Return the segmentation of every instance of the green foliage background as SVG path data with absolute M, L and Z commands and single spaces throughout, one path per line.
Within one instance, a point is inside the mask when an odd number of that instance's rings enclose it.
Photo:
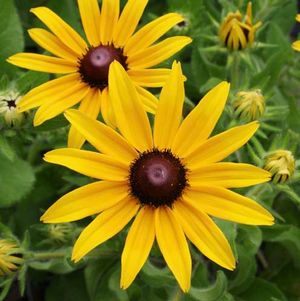
M 217 220 L 218 224 L 228 237 L 238 261 L 237 269 L 233 272 L 226 271 L 206 259 L 192 246 L 193 266 L 192 288 L 188 294 L 182 294 L 170 272 L 166 267 L 157 247 L 155 245 L 150 258 L 131 287 L 126 291 L 119 289 L 120 257 L 126 235 L 126 231 L 99 247 L 77 265 L 70 261 L 71 248 L 77 236 L 90 219 L 68 225 L 62 240 L 55 237 L 49 227 L 40 223 L 39 218 L 44 210 L 63 194 L 91 180 L 60 167 L 44 163 L 41 158 L 46 151 L 66 145 L 68 125 L 62 116 L 36 128 L 32 128 L 32 113 L 28 113 L 22 126 L 12 128 L 0 121 L 0 238 L 12 237 L 19 241 L 24 251 L 25 263 L 18 273 L 0 279 L 0 300 L 77 301 L 130 301 L 218 301 L 295 301 L 300 300 L 300 175 L 297 171 L 287 184 L 276 185 L 271 183 L 243 190 L 245 194 L 264 204 L 276 216 L 276 224 L 272 227 L 250 227 Z M 274 0 L 253 1 L 255 20 L 263 20 L 263 25 L 257 35 L 257 43 L 251 48 L 237 53 L 230 53 L 218 41 L 218 24 L 229 11 L 239 8 L 241 12 L 245 12 L 247 0 L 170 0 L 164 1 L 150 0 L 142 20 L 142 24 L 168 12 L 181 12 L 187 19 L 185 26 L 174 28 L 168 35 L 181 34 L 193 36 L 194 42 L 175 58 L 183 63 L 184 72 L 187 77 L 185 113 L 189 111 L 209 89 L 222 80 L 229 80 L 232 84 L 230 99 L 216 130 L 218 132 L 243 122 L 234 115 L 232 104 L 235 93 L 241 90 L 260 88 L 265 97 L 267 109 L 261 120 L 261 129 L 248 145 L 232 156 L 230 160 L 263 166 L 263 160 L 268 151 L 283 148 L 291 150 L 299 159 L 300 97 L 300 54 L 291 49 L 290 31 L 295 22 L 296 10 L 296 1 Z M 26 29 L 42 25 L 28 12 L 30 8 L 42 5 L 51 8 L 82 34 L 76 0 L 0 0 L 0 91 L 15 88 L 24 93 L 49 79 L 50 75 L 19 69 L 5 62 L 7 57 L 21 51 L 43 53 L 29 38 Z M 165 64 L 170 66 L 173 59 Z

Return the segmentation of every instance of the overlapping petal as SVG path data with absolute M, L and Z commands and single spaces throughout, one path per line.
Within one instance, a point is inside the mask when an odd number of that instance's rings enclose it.
M 76 263 L 84 256 L 93 249 L 113 236 L 123 229 L 134 216 L 138 212 L 139 206 L 136 201 L 129 197 L 126 198 L 115 206 L 111 208 L 106 210 L 93 220 L 82 232 L 75 244 L 73 250 L 72 258 Z
M 128 194 L 127 182 L 122 182 L 102 181 L 93 183 L 83 186 L 68 193 L 55 202 L 41 217 L 41 221 L 48 223 L 58 223 L 75 221 L 100 212 L 114 206 L 124 199 L 125 199 Z

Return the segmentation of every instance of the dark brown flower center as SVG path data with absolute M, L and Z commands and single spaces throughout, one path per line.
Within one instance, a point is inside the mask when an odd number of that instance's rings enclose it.
M 8 107 L 11 108 L 16 108 L 16 105 L 15 100 L 6 100 L 7 104 Z
M 81 79 L 92 87 L 96 87 L 102 90 L 108 85 L 108 79 L 109 67 L 112 62 L 116 60 L 122 64 L 125 69 L 127 69 L 126 58 L 123 53 L 122 49 L 116 48 L 112 45 L 101 45 L 97 47 L 91 47 L 79 62 L 79 72 L 81 76 Z
M 166 205 L 171 207 L 174 202 L 182 195 L 184 188 L 188 185 L 186 175 L 187 170 L 182 163 L 179 158 L 175 157 L 169 150 L 160 151 L 154 148 L 154 150 L 142 153 L 137 160 L 132 163 L 130 171 L 130 178 L 129 178 L 132 195 L 138 199 L 142 205 L 149 205 L 155 207 Z

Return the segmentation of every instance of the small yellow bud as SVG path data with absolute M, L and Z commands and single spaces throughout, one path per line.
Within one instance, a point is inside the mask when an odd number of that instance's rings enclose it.
M 20 255 L 20 251 L 16 243 L 5 239 L 0 239 L 0 276 L 5 276 L 11 274 L 12 272 L 17 270 L 24 261 L 24 260 L 16 255 Z
M 47 225 L 48 227 L 48 234 L 49 238 L 53 240 L 58 243 L 64 243 L 69 240 L 72 235 L 74 231 L 74 228 L 72 224 L 68 223 L 63 223 L 65 224 L 51 224 Z
M 258 90 L 250 91 L 243 91 L 239 92 L 236 94 L 236 98 L 233 104 L 234 109 L 237 116 L 243 119 L 245 119 L 249 121 L 253 121 L 259 119 L 263 114 L 265 110 L 265 99 L 261 92 L 261 90 L 257 89 Z
M 23 120 L 25 114 L 18 112 L 17 107 L 18 102 L 20 101 L 21 97 L 17 92 L 11 91 L 9 92 L 0 92 L 0 116 L 4 116 L 3 117 L 7 125 L 12 126 L 16 126 L 21 124 Z
M 244 49 L 247 47 L 252 45 L 255 39 L 255 33 L 257 29 L 261 26 L 262 22 L 259 22 L 254 25 L 252 23 L 252 4 L 250 1 L 247 6 L 247 12 L 243 20 L 242 16 L 239 10 L 235 12 L 236 13 L 231 12 L 226 16 L 220 27 L 219 32 L 219 37 L 221 41 L 228 49 L 233 50 L 237 50 Z
M 274 152 L 269 154 L 265 159 L 265 164 L 264 169 L 268 171 L 272 174 L 272 181 L 275 183 L 285 183 L 293 174 L 295 170 L 295 161 L 294 157 L 290 151 L 286 150 L 278 150 Z

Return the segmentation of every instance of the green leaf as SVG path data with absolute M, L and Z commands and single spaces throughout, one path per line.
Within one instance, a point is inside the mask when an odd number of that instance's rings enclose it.
M 222 300 L 221 298 L 224 296 L 227 290 L 227 280 L 225 275 L 222 271 L 218 271 L 217 273 L 217 277 L 215 282 L 212 286 L 205 288 L 200 289 L 198 288 L 194 288 L 192 287 L 189 292 L 189 296 L 192 297 L 192 300 L 203 301 L 213 301 Z
M 35 176 L 32 168 L 30 164 L 16 157 L 13 162 L 9 160 L 0 153 L 0 207 L 7 207 L 12 205 L 19 201 L 23 198 L 29 193 L 33 186 L 35 180 Z
M 258 278 L 256 278 L 251 287 L 245 292 L 240 296 L 244 301 L 288 301 L 282 292 L 273 284 L 272 283 L 262 279 Z
M 8 160 L 12 161 L 15 157 L 15 152 L 13 148 L 10 144 L 5 136 L 0 135 L 0 151 Z
M 18 15 L 13 0 L 0 0 L 0 46 L 0 69 L 2 74 L 7 73 L 5 74 L 13 75 L 17 68 L 5 61 L 10 56 L 16 53 L 23 51 L 24 45 L 24 41 L 22 28 L 19 16 Z

